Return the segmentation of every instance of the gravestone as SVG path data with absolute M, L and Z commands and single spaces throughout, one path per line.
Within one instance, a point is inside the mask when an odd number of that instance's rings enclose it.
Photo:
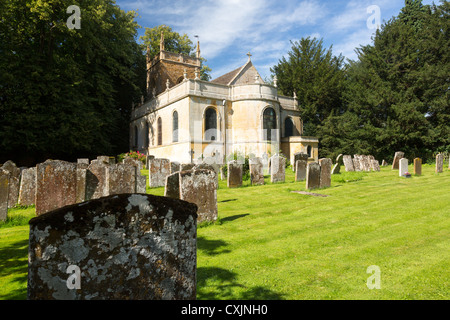
M 170 162 L 170 174 L 172 174 L 176 172 L 180 171 L 181 165 L 179 162 Z
M 193 167 L 192 170 L 198 170 L 203 169 L 212 171 L 212 173 L 216 181 L 216 186 L 218 189 L 218 184 L 219 178 L 218 174 L 219 170 L 220 169 L 218 164 L 209 164 L 205 162 L 198 164 Z
M 30 220 L 28 278 L 28 286 L 27 299 L 35 300 L 179 300 L 196 298 L 196 232 L 197 222 L 196 205 L 184 201 L 151 195 L 131 194 L 120 194 L 69 206 L 53 211 Z
M 308 154 L 300 152 L 294 154 L 293 170 L 295 171 L 296 170 L 295 165 L 296 161 L 298 160 L 302 160 L 307 162 L 309 157 Z
M 388 164 L 383 158 L 381 166 L 387 166 Z
M 127 157 L 123 159 L 123 164 L 134 166 L 136 167 L 139 172 L 143 169 L 143 165 L 142 161 L 139 160 L 131 157 Z M 109 163 L 112 164 L 114 163 Z
M 13 161 L 9 160 L 3 164 L 2 169 L 9 171 L 10 174 L 9 179 L 9 187 L 8 204 L 8 208 L 12 208 L 13 207 L 18 203 L 20 184 L 21 170 L 16 165 Z
M 367 155 L 359 155 L 358 159 L 359 159 L 360 166 L 360 170 L 366 172 L 371 171 L 371 166 L 369 162 L 369 159 Z
M 442 173 L 443 171 L 444 159 L 444 155 L 440 153 L 436 155 L 436 163 L 435 172 L 438 173 Z
M 155 156 L 153 155 L 147 155 L 146 158 L 146 169 L 148 170 L 150 166 L 149 162 L 154 159 L 155 159 Z
M 345 167 L 345 171 L 348 172 L 350 172 L 355 171 L 352 158 L 350 155 L 344 155 L 343 158 L 343 162 Z
M 136 176 L 136 193 L 139 193 L 146 194 L 147 178 L 146 176 L 140 174 L 140 171 Z
M 343 164 L 343 155 L 341 154 L 339 154 L 336 159 L 336 162 L 332 169 L 331 173 L 333 174 L 337 174 L 340 173 L 340 169 Z
M 242 186 L 243 166 L 243 165 L 238 163 L 236 160 L 233 160 L 228 162 L 227 171 L 227 184 L 228 188 L 233 188 Z
M 359 162 L 360 156 L 358 155 L 354 155 L 353 160 L 354 171 L 362 171 L 362 169 L 360 165 L 360 160 Z
M 270 160 L 271 166 L 271 181 L 272 183 L 281 182 L 285 182 L 285 171 L 286 159 L 283 157 L 276 155 L 270 158 L 272 159 Z
M 109 175 L 108 184 L 108 195 L 120 194 L 125 193 L 136 193 L 136 171 L 138 170 L 136 166 L 121 163 L 108 166 L 108 177 Z
M 405 176 L 408 171 L 408 159 L 406 158 L 403 158 L 399 159 L 399 164 L 398 162 L 399 170 L 399 176 Z
M 264 183 L 264 176 L 262 159 L 257 157 L 249 159 L 249 167 L 251 184 L 254 185 L 263 185 Z
M 307 161 L 303 160 L 297 160 L 295 164 L 295 180 L 296 182 L 300 181 L 304 181 L 306 178 L 307 165 Z
M 320 188 L 320 173 L 321 169 L 319 163 L 315 162 L 310 162 L 312 163 L 308 163 L 307 167 L 306 180 L 306 189 L 313 189 Z
M 404 156 L 404 152 L 398 151 L 399 152 L 395 152 L 393 161 L 392 166 L 392 170 L 399 169 L 399 160 L 403 158 Z
M 321 158 L 323 159 L 319 159 L 320 171 L 320 188 L 329 187 L 331 186 L 331 176 L 332 164 L 332 160 L 328 158 Z
M 269 170 L 269 157 L 267 153 L 263 153 L 261 157 L 262 162 L 263 166 L 263 172 L 268 174 Z
M 82 202 L 86 200 L 87 192 L 87 180 L 88 170 L 89 169 L 85 168 L 85 164 L 79 165 L 81 164 L 77 163 L 76 176 L 76 203 L 78 203 Z
M 167 176 L 165 186 L 165 191 L 164 195 L 165 197 L 169 197 L 175 199 L 180 199 L 180 194 L 179 175 L 179 171 Z
M 198 169 L 194 170 L 184 171 L 179 172 L 179 181 L 180 199 L 188 202 L 195 203 L 197 207 L 198 223 L 206 221 L 211 222 L 216 221 L 218 216 L 217 201 L 217 176 L 213 170 L 203 169 Z
M 89 164 L 89 159 L 85 158 L 80 158 L 78 159 L 77 160 L 77 167 L 81 169 L 85 169 L 88 168 L 88 167 L 90 163 Z
M 85 200 L 97 199 L 109 195 L 109 159 L 107 162 L 108 157 L 104 157 L 103 160 L 100 156 L 100 159 L 92 160 L 86 171 L 86 189 Z
M 371 167 L 373 171 L 380 171 L 380 167 L 379 162 L 378 160 L 371 160 Z
M 77 202 L 77 164 L 58 160 L 48 160 L 37 165 L 36 174 L 36 214 L 39 215 L 60 208 L 64 206 L 73 204 Z
M 36 167 L 33 167 L 22 170 L 18 202 L 19 205 L 28 206 L 35 204 L 36 186 Z
M 414 161 L 414 174 L 417 175 L 421 175 L 422 173 L 422 162 L 421 158 L 415 158 Z
M 181 164 L 180 166 L 180 170 L 178 171 L 183 171 L 190 170 L 196 165 L 192 163 L 187 163 L 189 164 Z
M 8 207 L 9 185 L 9 179 L 10 175 L 9 171 L 4 170 L 0 167 L 0 221 L 4 221 L 7 219 Z
M 170 160 L 168 159 L 156 158 L 154 159 L 149 161 L 149 187 L 153 188 L 156 187 L 160 187 L 165 185 L 166 178 L 170 173 Z

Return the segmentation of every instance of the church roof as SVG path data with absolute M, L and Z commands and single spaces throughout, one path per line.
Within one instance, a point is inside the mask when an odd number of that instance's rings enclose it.
M 258 72 L 252 63 L 250 59 L 243 66 L 236 69 L 211 81 L 213 83 L 221 84 L 226 85 L 233 85 L 238 83 L 241 84 L 247 84 L 254 83 L 255 75 L 259 76 L 261 83 L 264 83 L 261 78 Z

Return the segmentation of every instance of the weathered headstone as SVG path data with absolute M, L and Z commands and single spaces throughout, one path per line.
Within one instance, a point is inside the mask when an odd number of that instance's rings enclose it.
M 1 169 L 0 167 L 0 221 L 4 221 L 7 219 L 8 207 L 9 185 L 9 179 L 10 175 L 9 171 Z
M 216 187 L 218 188 L 218 181 L 219 176 L 218 175 L 219 169 L 220 169 L 218 164 L 209 164 L 205 162 L 198 164 L 193 167 L 192 170 L 198 170 L 203 169 L 212 171 L 214 177 L 216 181 Z
M 198 222 L 202 222 L 207 221 L 211 222 L 216 221 L 218 217 L 217 200 L 217 176 L 213 170 L 201 169 L 183 171 L 179 172 L 180 199 L 196 204 L 198 208 L 197 212 L 198 218 Z
M 126 164 L 117 164 L 108 166 L 108 177 L 109 175 L 108 183 L 109 181 L 108 190 L 108 195 L 120 194 L 125 193 L 136 193 L 136 173 L 137 169 L 135 166 Z
M 88 167 L 90 163 L 89 164 L 89 159 L 87 158 L 80 158 L 78 159 L 77 160 L 77 167 L 81 169 L 85 169 L 88 168 Z
M 369 162 L 369 159 L 367 155 L 359 155 L 358 159 L 359 159 L 360 166 L 360 170 L 366 172 L 371 171 L 371 166 Z
M 254 185 L 263 185 L 264 183 L 264 179 L 263 166 L 262 159 L 257 157 L 249 159 L 249 167 L 251 184 Z
M 228 162 L 227 171 L 227 184 L 228 188 L 233 188 L 242 186 L 243 169 L 243 165 L 238 163 L 236 160 L 233 160 Z
M 283 157 L 276 155 L 275 155 L 271 157 L 271 162 L 270 160 L 271 166 L 271 181 L 272 183 L 281 182 L 285 182 L 285 171 L 286 159 Z
M 297 160 L 295 164 L 295 180 L 296 182 L 300 181 L 304 181 L 306 178 L 307 165 L 307 161 L 303 160 Z
M 371 160 L 371 167 L 373 171 L 380 171 L 380 167 L 379 162 L 378 160 Z
M 36 186 L 36 167 L 32 167 L 27 169 L 22 170 L 20 187 L 19 194 L 18 203 L 19 205 L 28 206 L 35 204 Z
M 156 158 L 154 159 L 149 161 L 149 187 L 153 188 L 154 187 L 160 187 L 165 185 L 165 182 L 166 178 L 170 173 L 170 160 L 168 159 Z
M 343 162 L 345 167 L 345 171 L 348 172 L 350 172 L 355 171 L 352 158 L 350 155 L 344 155 L 343 158 Z
M 196 299 L 196 232 L 197 222 L 196 205 L 184 201 L 151 195 L 133 194 L 120 194 L 69 206 L 53 211 L 30 220 L 28 279 L 28 288 L 27 299 L 34 300 L 179 300 Z
M 165 191 L 164 196 L 176 199 L 180 199 L 180 195 L 179 174 L 180 172 L 178 171 L 167 176 L 165 186 Z
M 399 169 L 399 160 L 403 158 L 404 158 L 404 152 L 398 151 L 399 152 L 395 152 L 393 161 L 392 166 L 392 170 Z
M 294 154 L 293 171 L 295 171 L 296 170 L 295 165 L 296 161 L 298 160 L 302 160 L 307 162 L 309 157 L 308 154 L 300 152 Z
M 170 162 L 170 174 L 172 174 L 176 172 L 180 171 L 181 164 L 178 162 Z
M 100 159 L 92 160 L 86 172 L 86 191 L 85 200 L 97 199 L 109 195 L 109 162 L 110 161 L 106 162 Z
M 415 158 L 414 161 L 414 174 L 417 175 L 421 175 L 422 173 L 422 159 L 420 158 Z
M 359 162 L 360 156 L 358 155 L 354 155 L 353 160 L 354 171 L 362 171 L 362 169 L 360 165 L 360 160 Z
M 381 166 L 387 166 L 388 164 L 383 158 Z
M 180 170 L 178 171 L 183 171 L 190 170 L 196 165 L 193 163 L 188 163 L 186 164 L 181 164 L 180 166 Z
M 9 178 L 9 189 L 8 204 L 8 208 L 12 208 L 13 207 L 18 203 L 20 184 L 21 170 L 16 165 L 13 161 L 9 160 L 3 164 L 2 168 L 5 170 L 9 171 L 10 175 Z
M 139 193 L 146 194 L 147 178 L 147 177 L 143 175 L 137 174 L 136 177 L 136 193 Z
M 321 169 L 319 163 L 315 162 L 310 162 L 312 163 L 308 163 L 307 167 L 306 180 L 306 189 L 313 189 L 320 188 L 320 173 Z
M 76 203 L 77 199 L 77 164 L 58 160 L 48 160 L 37 165 L 36 176 L 36 214 L 38 215 L 69 205 Z
M 403 158 L 399 159 L 399 164 L 398 162 L 399 168 L 399 176 L 405 176 L 408 171 L 408 159 L 406 158 Z
M 87 192 L 87 183 L 88 169 L 83 167 L 86 165 L 77 163 L 76 176 L 76 203 L 78 203 L 82 202 L 86 200 Z
M 442 173 L 443 171 L 444 159 L 444 155 L 441 153 L 440 153 L 436 155 L 436 163 L 435 172 L 438 173 Z
M 340 173 L 340 168 L 343 164 L 343 155 L 341 154 L 339 154 L 336 159 L 336 162 L 332 169 L 331 173 L 333 174 L 337 174 Z
M 139 160 L 131 157 L 127 157 L 123 159 L 123 164 L 134 166 L 136 167 L 139 172 L 143 169 L 143 165 L 142 161 Z
M 331 178 L 332 160 L 328 158 L 321 158 L 323 159 L 319 159 L 320 171 L 320 188 L 329 187 L 331 186 Z

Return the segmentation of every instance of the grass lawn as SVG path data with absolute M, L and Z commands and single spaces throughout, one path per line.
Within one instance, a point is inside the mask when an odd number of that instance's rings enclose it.
M 450 169 L 440 174 L 434 174 L 434 165 L 423 165 L 423 175 L 404 178 L 398 177 L 398 172 L 384 166 L 380 172 L 360 173 L 343 173 L 333 176 L 331 188 L 313 191 L 330 197 L 317 197 L 290 192 L 305 190 L 305 182 L 295 182 L 291 168 L 286 170 L 286 182 L 261 186 L 250 186 L 247 180 L 242 188 L 228 189 L 225 181 L 220 181 L 218 193 L 219 220 L 216 224 L 200 225 L 198 229 L 197 279 L 197 299 L 381 299 L 450 299 Z M 10 221 L 0 224 L 0 299 L 25 299 L 27 280 L 28 219 L 34 215 L 34 208 L 9 210 Z M 366 282 L 371 275 L 366 269 L 373 264 L 380 268 L 381 289 L 368 289 Z M 165 188 L 153 188 L 146 192 L 162 196 Z

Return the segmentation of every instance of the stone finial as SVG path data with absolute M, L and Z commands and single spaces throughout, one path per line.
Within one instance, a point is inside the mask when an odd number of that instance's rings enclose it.
M 184 80 L 187 80 L 187 70 L 185 67 L 184 70 L 183 74 Z
M 200 58 L 200 49 L 199 36 L 197 35 L 193 36 L 197 38 L 197 45 L 196 56 L 199 60 Z
M 251 60 L 251 56 L 252 56 L 250 52 L 247 53 L 248 59 L 249 63 Z
M 170 84 L 170 82 L 168 78 L 166 81 L 166 90 L 169 90 Z
M 275 87 L 277 87 L 277 83 L 278 79 L 276 75 L 273 77 L 274 88 Z
M 195 71 L 195 80 L 200 80 L 199 74 L 199 70 L 198 67 Z

